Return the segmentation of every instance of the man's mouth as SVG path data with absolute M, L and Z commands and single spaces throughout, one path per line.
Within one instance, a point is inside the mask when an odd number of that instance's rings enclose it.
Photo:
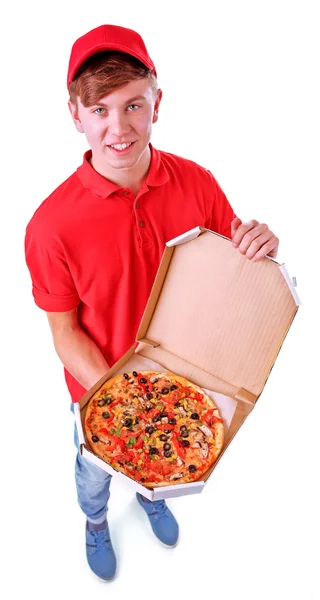
M 108 147 L 115 149 L 119 151 L 122 151 L 126 149 L 131 146 L 134 142 L 126 142 L 128 143 L 116 144 L 108 145 Z

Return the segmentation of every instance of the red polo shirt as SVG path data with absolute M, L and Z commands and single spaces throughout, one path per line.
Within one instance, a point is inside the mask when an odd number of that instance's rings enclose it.
M 91 151 L 85 152 L 83 164 L 42 203 L 33 216 L 27 227 L 25 244 L 27 264 L 31 275 L 35 302 L 41 309 L 51 312 L 66 311 L 79 307 L 79 323 L 95 342 L 110 365 L 119 359 L 134 341 L 165 246 L 167 241 L 199 225 L 231 237 L 230 224 L 235 215 L 223 192 L 210 172 L 193 162 L 155 149 L 150 145 L 152 154 L 150 168 L 145 182 L 136 197 L 127 189 L 114 184 L 96 172 L 90 164 Z M 86 391 L 65 369 L 66 380 L 73 402 L 78 401 Z

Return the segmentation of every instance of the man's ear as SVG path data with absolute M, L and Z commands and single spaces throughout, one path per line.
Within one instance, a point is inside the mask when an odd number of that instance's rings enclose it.
M 77 106 L 74 104 L 69 100 L 68 103 L 68 105 L 73 121 L 78 132 L 83 133 L 84 133 L 84 130 L 81 122 L 79 117 L 78 110 Z
M 155 102 L 153 116 L 152 123 L 154 123 L 158 121 L 158 116 L 159 108 L 162 97 L 162 90 L 160 89 L 158 89 L 156 101 Z

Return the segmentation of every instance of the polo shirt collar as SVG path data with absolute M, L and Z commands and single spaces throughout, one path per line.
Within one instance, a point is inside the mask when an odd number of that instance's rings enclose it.
M 76 171 L 77 175 L 84 187 L 88 189 L 95 195 L 102 198 L 106 198 L 118 190 L 123 188 L 111 182 L 96 171 L 89 162 L 92 156 L 92 151 L 89 150 L 84 153 L 82 165 Z M 169 174 L 161 158 L 161 153 L 150 144 L 149 144 L 151 151 L 151 160 L 149 169 L 145 183 L 145 185 L 154 187 L 162 185 L 169 180 Z

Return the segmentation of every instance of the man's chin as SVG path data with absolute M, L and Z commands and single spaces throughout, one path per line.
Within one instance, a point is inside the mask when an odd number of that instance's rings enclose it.
M 123 160 L 107 160 L 106 159 L 105 164 L 109 166 L 110 168 L 118 170 L 124 170 L 131 169 L 135 167 L 139 161 L 137 160 L 127 160 L 121 159 Z

